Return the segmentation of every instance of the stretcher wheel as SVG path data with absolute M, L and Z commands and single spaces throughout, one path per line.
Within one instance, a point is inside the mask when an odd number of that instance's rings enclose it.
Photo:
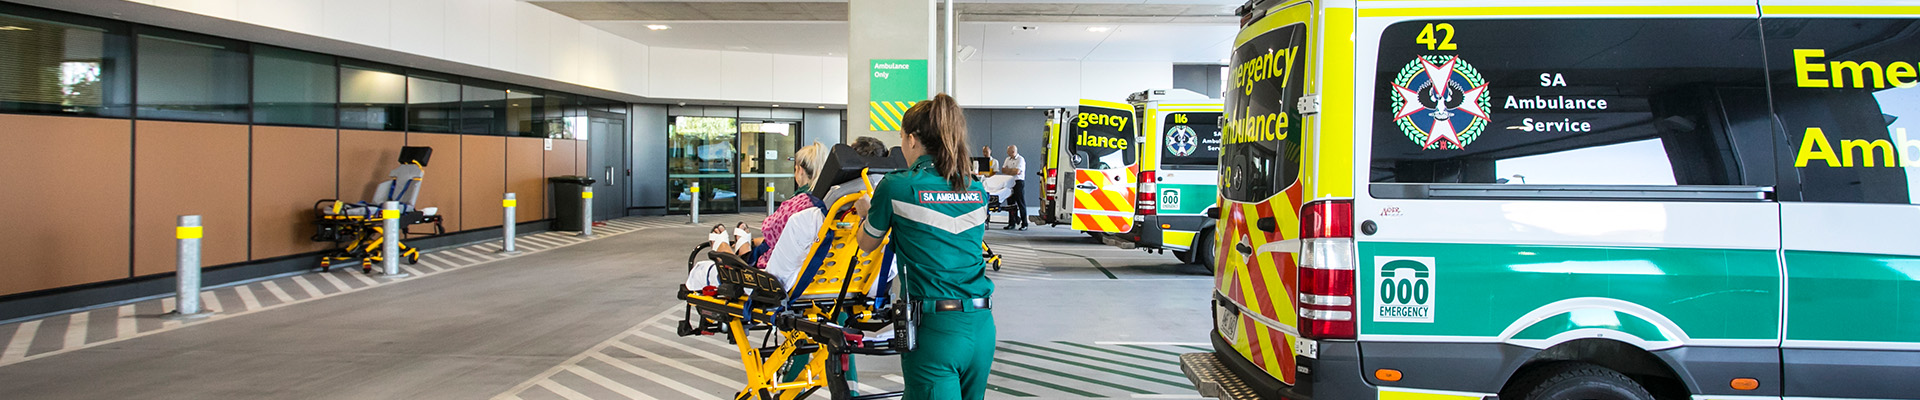
M 407 263 L 410 265 L 416 265 L 419 261 L 420 256 L 417 252 L 407 255 Z
M 371 274 L 372 270 L 370 262 L 362 262 L 362 270 L 363 274 Z

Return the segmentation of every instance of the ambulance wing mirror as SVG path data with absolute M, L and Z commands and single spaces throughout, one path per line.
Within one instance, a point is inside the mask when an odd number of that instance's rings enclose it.
M 1216 206 L 1207 208 L 1205 212 L 1206 217 L 1210 219 L 1217 220 L 1220 218 L 1220 209 Z

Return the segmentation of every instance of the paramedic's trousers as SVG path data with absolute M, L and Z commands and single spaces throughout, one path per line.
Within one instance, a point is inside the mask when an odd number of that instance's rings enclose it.
M 906 392 L 903 400 L 983 400 L 997 338 L 991 309 L 970 309 L 962 311 L 924 312 L 916 334 L 919 342 L 915 350 L 902 354 L 901 364 L 906 381 Z

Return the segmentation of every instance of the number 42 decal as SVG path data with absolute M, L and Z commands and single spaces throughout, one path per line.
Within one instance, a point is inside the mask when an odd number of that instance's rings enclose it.
M 1441 50 L 1446 51 L 1457 50 L 1457 46 L 1453 41 L 1455 30 L 1453 26 L 1449 23 L 1444 23 L 1434 24 L 1430 23 L 1425 26 L 1420 34 L 1416 37 L 1415 42 L 1421 44 L 1425 44 L 1428 50 Z M 1444 31 L 1444 36 L 1436 39 L 1436 31 Z

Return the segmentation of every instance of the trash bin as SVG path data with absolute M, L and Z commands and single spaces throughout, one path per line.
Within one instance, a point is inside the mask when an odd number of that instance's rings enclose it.
M 561 231 L 582 231 L 585 227 L 582 220 L 584 205 L 581 195 L 585 188 L 595 183 L 595 179 L 585 176 L 569 175 L 549 178 L 551 186 L 553 200 L 550 204 L 554 207 L 556 218 L 554 230 Z

